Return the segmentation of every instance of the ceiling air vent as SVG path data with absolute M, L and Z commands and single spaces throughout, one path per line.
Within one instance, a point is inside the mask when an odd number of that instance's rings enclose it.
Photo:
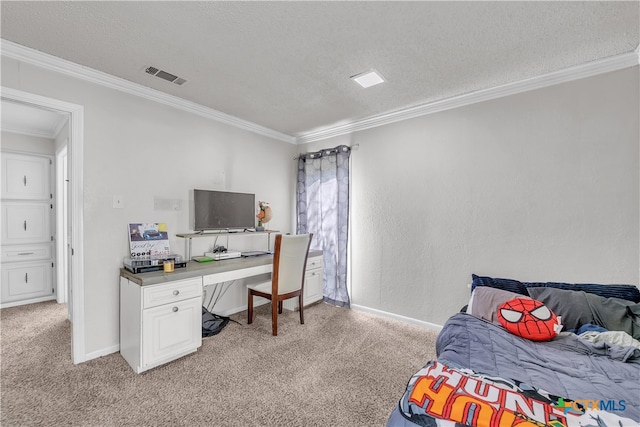
M 146 68 L 145 72 L 149 74 L 154 75 L 160 70 L 154 67 L 150 66 L 147 68 Z
M 150 66 L 145 69 L 146 73 L 163 79 L 176 84 L 181 85 L 185 83 L 186 79 L 179 77 L 167 72 L 152 66 Z

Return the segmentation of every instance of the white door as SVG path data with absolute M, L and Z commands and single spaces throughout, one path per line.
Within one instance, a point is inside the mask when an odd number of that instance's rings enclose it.
M 6 199 L 37 200 L 50 199 L 49 180 L 49 173 L 50 167 L 49 158 L 45 157 L 26 155 L 15 153 L 4 153 L 2 157 L 2 197 Z
M 43 243 L 52 240 L 51 227 L 51 204 L 47 202 L 3 202 L 2 209 L 3 218 L 2 225 L 2 244 L 9 244 Z
M 2 293 L 1 297 L 4 304 L 22 300 L 38 298 L 49 297 L 53 294 L 52 279 L 52 266 L 50 261 L 43 262 L 32 262 L 12 263 L 3 265 L 2 272 Z
M 71 321 L 71 301 L 68 295 L 68 275 L 70 258 L 69 255 L 70 247 L 68 205 L 69 207 L 68 188 L 67 151 L 68 137 L 65 143 L 56 154 L 56 193 L 58 202 L 56 215 L 57 257 L 57 303 L 68 303 L 68 317 Z

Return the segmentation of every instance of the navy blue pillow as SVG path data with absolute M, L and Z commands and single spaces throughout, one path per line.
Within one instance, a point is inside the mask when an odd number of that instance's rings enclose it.
M 576 291 L 582 291 L 607 298 L 619 298 L 639 303 L 640 301 L 640 291 L 636 286 L 630 285 L 583 284 L 574 284 L 558 282 L 522 282 L 511 279 L 489 277 L 472 274 L 472 291 L 477 286 L 487 286 L 521 294 L 528 296 L 527 288 L 534 287 L 548 287 Z
M 516 280 L 510 279 L 488 277 L 484 276 L 478 276 L 472 273 L 472 284 L 471 288 L 472 292 L 477 286 L 486 286 L 503 290 L 528 296 L 527 290 L 523 283 Z

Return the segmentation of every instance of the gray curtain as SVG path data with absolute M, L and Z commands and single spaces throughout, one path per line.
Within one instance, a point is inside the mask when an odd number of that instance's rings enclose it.
M 348 307 L 350 303 L 347 287 L 347 252 L 349 197 L 349 168 L 350 148 L 346 146 L 340 146 L 302 155 L 298 159 L 297 198 L 297 234 L 314 233 L 310 249 L 323 250 L 324 268 L 324 300 L 335 305 Z

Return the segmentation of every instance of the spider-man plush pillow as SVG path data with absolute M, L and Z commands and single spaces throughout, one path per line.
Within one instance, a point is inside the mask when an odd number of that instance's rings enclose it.
M 559 320 L 555 314 L 546 306 L 541 302 L 536 300 L 525 298 L 515 298 L 505 302 L 498 307 L 497 316 L 500 323 L 505 329 L 515 335 L 535 341 L 547 341 L 552 339 L 556 336 L 559 329 Z

